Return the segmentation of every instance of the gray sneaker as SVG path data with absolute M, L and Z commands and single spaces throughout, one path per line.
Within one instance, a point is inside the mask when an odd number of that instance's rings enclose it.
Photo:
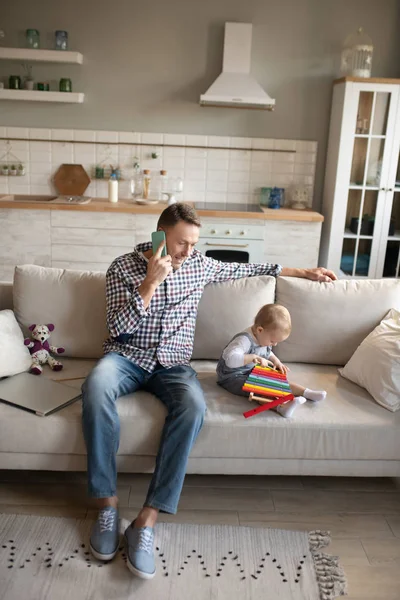
M 99 511 L 98 519 L 93 526 L 90 539 L 90 549 L 94 557 L 100 560 L 107 561 L 113 559 L 118 551 L 119 541 L 118 514 L 118 510 L 110 506 L 104 508 Z
M 152 579 L 156 573 L 154 551 L 154 529 L 150 527 L 135 528 L 130 525 L 125 532 L 125 539 L 127 546 L 127 565 L 130 571 L 135 575 L 144 579 Z

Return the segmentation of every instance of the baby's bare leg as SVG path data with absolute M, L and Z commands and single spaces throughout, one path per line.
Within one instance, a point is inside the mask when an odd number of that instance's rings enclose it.
M 289 382 L 290 387 L 292 392 L 294 396 L 304 396 L 304 393 L 306 389 L 305 387 L 301 386 L 298 384 L 291 382 Z

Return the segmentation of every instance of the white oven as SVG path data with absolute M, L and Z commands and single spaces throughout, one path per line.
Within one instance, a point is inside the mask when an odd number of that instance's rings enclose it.
M 235 223 L 225 223 L 219 221 L 215 223 L 207 223 L 201 228 L 199 241 L 196 248 L 207 256 L 226 262 L 265 262 L 265 256 L 264 224 L 247 224 L 243 225 Z

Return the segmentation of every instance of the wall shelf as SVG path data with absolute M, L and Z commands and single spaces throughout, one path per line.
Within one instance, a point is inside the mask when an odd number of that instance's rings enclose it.
M 42 62 L 48 62 L 72 64 L 83 64 L 83 56 L 80 52 L 70 51 L 37 49 L 9 48 L 0 47 L 0 59 L 5 60 L 31 61 Z
M 0 89 L 0 100 L 10 100 L 27 101 L 48 102 L 73 103 L 84 103 L 84 93 L 45 91 L 16 90 L 4 89 Z

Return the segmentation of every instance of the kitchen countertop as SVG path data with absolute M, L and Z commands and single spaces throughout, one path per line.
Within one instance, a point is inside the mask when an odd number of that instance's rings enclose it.
M 0 197 L 0 208 L 15 209 L 62 210 L 93 212 L 149 214 L 159 215 L 168 204 L 160 202 L 154 205 L 139 205 L 128 199 L 121 199 L 114 204 L 103 198 L 92 198 L 91 202 L 87 204 L 60 204 L 47 202 L 45 196 L 42 201 L 36 199 L 20 201 L 9 199 L 10 195 L 4 195 Z M 262 212 L 246 212 L 238 210 L 197 210 L 198 215 L 201 217 L 229 218 L 267 220 L 281 220 L 307 222 L 323 222 L 324 216 L 310 209 L 300 210 L 296 210 L 288 208 L 283 208 L 275 210 L 262 207 Z M 193 205 L 192 201 L 187 203 Z

